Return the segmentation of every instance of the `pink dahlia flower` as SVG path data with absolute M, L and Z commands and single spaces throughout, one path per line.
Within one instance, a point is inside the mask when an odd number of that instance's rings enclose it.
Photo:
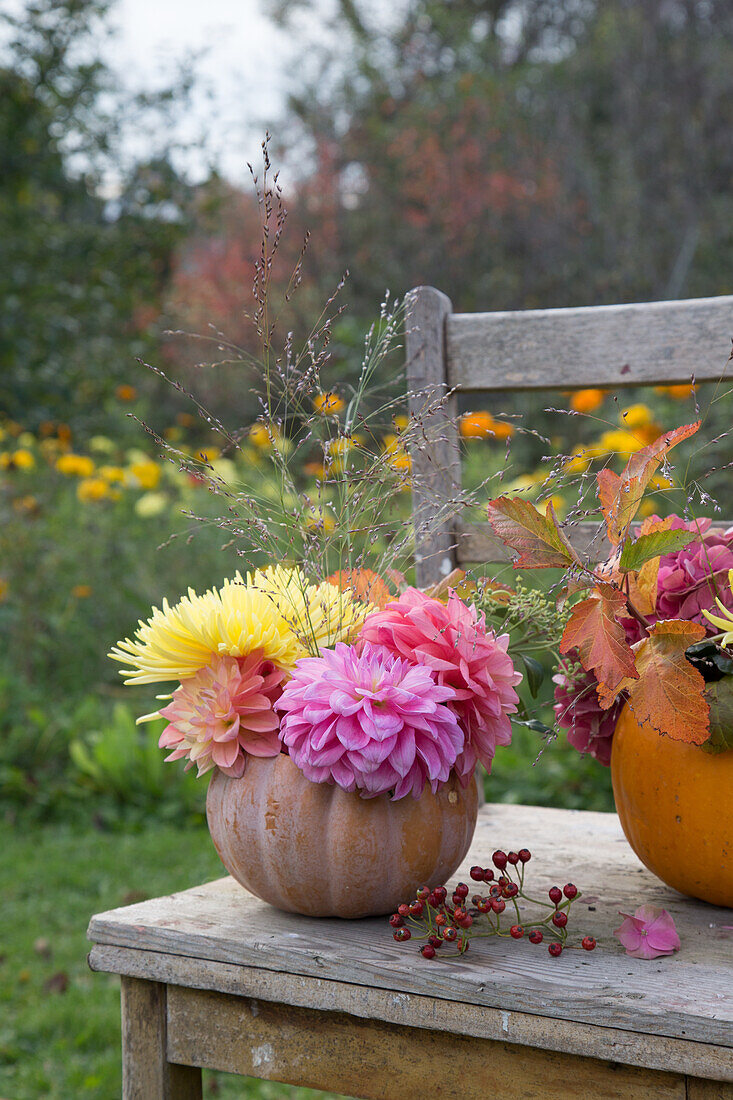
M 620 912 L 624 920 L 614 932 L 629 956 L 650 960 L 660 956 L 669 955 L 680 949 L 681 943 L 673 918 L 667 910 L 650 905 L 643 905 L 638 908 L 633 916 Z
M 333 650 L 324 649 L 319 657 L 300 659 L 275 708 L 282 712 L 280 735 L 297 767 L 312 781 L 335 783 L 346 791 L 359 791 L 370 797 L 392 790 L 394 801 L 410 793 L 418 798 L 427 782 L 434 792 L 447 780 L 465 740 L 455 716 L 444 703 L 453 696 L 450 689 L 435 683 L 428 670 L 366 644 L 359 651 L 340 642 Z
M 277 756 L 281 750 L 278 734 L 279 720 L 272 707 L 279 694 L 285 673 L 263 659 L 257 650 L 246 657 L 212 656 L 209 665 L 187 679 L 174 691 L 171 703 L 159 712 L 169 723 L 159 739 L 159 746 L 175 750 L 165 759 L 172 760 L 188 757 L 186 770 L 196 763 L 199 776 L 216 766 L 228 775 L 237 778 L 244 773 L 247 754 L 260 757 Z
M 715 611 L 717 595 L 729 609 L 733 609 L 733 595 L 727 581 L 728 572 L 733 566 L 733 529 L 711 529 L 712 519 L 702 519 L 688 523 L 678 517 L 673 517 L 672 530 L 685 529 L 699 532 L 700 537 L 678 552 L 662 556 L 658 574 L 656 619 L 677 618 L 700 623 L 708 628 L 710 624 L 702 614 L 703 610 Z
M 381 646 L 396 655 L 429 669 L 436 683 L 452 690 L 448 706 L 454 712 L 465 735 L 465 745 L 456 763 L 456 770 L 463 784 L 467 784 L 478 759 L 490 771 L 496 745 L 508 745 L 511 740 L 511 725 L 508 715 L 516 711 L 518 696 L 513 687 L 522 680 L 507 652 L 509 635 L 496 636 L 485 629 L 485 618 L 451 592 L 446 604 L 411 587 L 383 610 L 368 616 L 360 634 L 360 641 Z
M 556 685 L 554 709 L 557 724 L 567 731 L 568 742 L 581 753 L 588 753 L 607 767 L 610 763 L 612 741 L 617 720 L 623 705 L 623 699 L 618 700 L 607 710 L 601 710 L 598 700 L 596 676 L 580 668 L 569 676 L 567 664 L 561 663 L 558 673 L 552 678 Z

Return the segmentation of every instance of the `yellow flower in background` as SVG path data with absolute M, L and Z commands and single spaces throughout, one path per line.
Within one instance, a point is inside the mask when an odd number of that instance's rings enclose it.
M 387 434 L 382 441 L 383 453 L 387 460 L 388 465 L 393 471 L 409 473 L 411 470 L 411 458 L 404 448 L 402 441 L 398 435 L 392 434 Z
M 31 495 L 27 495 L 13 500 L 13 507 L 16 512 L 31 514 L 38 511 L 39 507 L 37 499 Z
M 205 462 L 211 463 L 220 456 L 221 452 L 220 448 L 213 446 L 199 448 L 195 453 L 195 457 L 200 459 Z
M 332 391 L 320 393 L 313 398 L 313 405 L 316 412 L 322 415 L 335 415 L 342 411 L 345 407 L 345 403 L 342 398 Z
M 627 457 L 644 447 L 646 442 L 631 432 L 616 429 L 604 432 L 599 441 L 599 450 L 604 453 L 615 453 Z
M 393 423 L 397 432 L 403 432 L 409 427 L 409 416 L 402 414 L 398 414 L 393 417 Z
M 651 479 L 648 487 L 652 490 L 663 490 L 674 487 L 674 479 L 659 474 L 655 474 Z
M 733 614 L 722 602 L 717 596 L 715 601 L 718 607 L 721 612 L 720 616 L 712 614 L 703 608 L 703 613 L 708 620 L 719 629 L 726 632 L 722 638 L 721 642 L 724 647 L 729 646 L 733 641 Z M 733 591 L 733 569 L 728 571 L 728 582 L 732 593 Z
M 31 448 L 36 444 L 36 440 L 32 433 L 28 431 L 24 431 L 17 437 L 17 443 L 19 447 L 27 448 Z
M 109 483 L 123 483 L 125 479 L 125 471 L 122 467 L 113 465 L 104 465 L 98 468 L 97 474 Z
M 255 424 L 250 428 L 249 435 L 250 442 L 258 449 L 263 450 L 270 448 L 274 439 L 276 443 L 280 435 L 274 427 L 268 428 L 268 426 L 260 422 Z
M 697 391 L 697 386 L 691 383 L 663 385 L 654 387 L 656 393 L 670 397 L 676 400 L 684 400 L 692 396 Z
M 125 402 L 133 402 L 137 397 L 137 389 L 132 385 L 123 383 L 116 387 L 115 394 L 118 399 Z
M 321 531 L 327 534 L 332 533 L 335 529 L 335 521 L 329 513 L 325 512 L 319 512 L 308 516 L 306 520 L 306 527 L 311 531 Z
M 78 584 L 72 588 L 71 593 L 74 598 L 80 599 L 89 598 L 92 594 L 92 587 L 87 584 Z
M 361 627 L 366 616 L 376 608 L 355 601 L 350 590 L 343 592 L 336 586 L 327 581 L 317 585 L 311 584 L 301 570 L 277 566 L 272 566 L 247 575 L 247 583 L 266 593 L 277 605 L 280 612 L 307 649 L 316 655 L 322 647 L 331 647 L 338 641 L 349 642 Z
M 505 492 L 512 493 L 526 492 L 530 493 L 544 483 L 547 477 L 545 472 L 539 470 L 532 473 L 521 475 L 506 485 Z
M 163 429 L 163 437 L 170 442 L 179 442 L 183 437 L 183 430 L 178 426 L 171 426 Z
M 80 501 L 85 502 L 94 502 L 102 500 L 110 496 L 109 484 L 104 479 L 97 477 L 81 479 L 77 487 L 77 496 Z
M 127 471 L 137 486 L 146 490 L 151 490 L 156 488 L 160 480 L 161 474 L 161 470 L 158 464 L 149 458 L 144 461 L 138 461 L 131 464 Z
M 177 424 L 185 428 L 189 428 L 194 426 L 196 422 L 196 418 L 191 414 L 187 412 L 180 412 L 176 418 Z
M 624 428 L 628 429 L 643 428 L 653 423 L 654 419 L 652 411 L 644 403 L 638 403 L 625 408 L 619 415 L 619 424 Z
M 164 599 L 162 609 L 154 608 L 147 622 L 140 621 L 134 640 L 125 639 L 112 649 L 108 656 L 126 666 L 120 670 L 129 685 L 186 679 L 208 665 L 212 655 L 245 656 L 256 651 L 279 667 L 290 671 L 298 659 L 305 655 L 305 649 L 285 619 L 272 595 L 256 584 L 246 582 L 237 574 L 234 580 L 226 580 L 220 589 L 212 588 L 200 596 L 192 589 L 173 606 Z
M 35 467 L 35 459 L 32 453 L 24 447 L 16 450 L 12 453 L 11 460 L 12 465 L 18 469 L 31 469 Z
M 603 404 L 606 394 L 605 390 L 597 388 L 587 388 L 576 391 L 572 395 L 570 401 L 570 407 L 575 411 L 581 413 L 591 413 L 595 411 Z
M 89 478 L 95 471 L 95 466 L 94 462 L 90 457 L 69 452 L 62 455 L 56 460 L 55 467 L 58 472 L 66 476 L 76 476 L 85 478 Z
M 577 446 L 564 463 L 562 468 L 567 472 L 581 472 L 587 469 L 590 465 L 593 459 L 594 455 L 593 449 L 589 447 Z
M 89 441 L 89 449 L 97 452 L 109 454 L 114 452 L 117 448 L 115 443 L 107 437 L 102 435 L 94 435 Z
M 169 503 L 168 498 L 164 493 L 156 492 L 146 492 L 135 502 L 134 509 L 136 513 L 143 518 L 152 518 L 161 514 L 167 509 Z
M 60 444 L 58 440 L 54 438 L 43 438 L 38 445 L 39 449 L 45 458 L 50 461 L 60 451 Z
M 639 506 L 638 515 L 644 518 L 648 517 L 656 512 L 656 507 L 653 501 L 648 498 L 644 498 Z
M 0 577 L 0 602 L 2 602 L 6 599 L 9 588 L 8 582 L 4 578 Z

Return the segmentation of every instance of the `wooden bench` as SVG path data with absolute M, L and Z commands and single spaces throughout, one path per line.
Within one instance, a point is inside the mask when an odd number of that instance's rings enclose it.
M 407 379 L 411 413 L 423 421 L 424 433 L 412 451 L 416 575 L 419 587 L 428 587 L 445 577 L 455 566 L 506 559 L 506 552 L 489 533 L 488 524 L 466 524 L 448 511 L 436 518 L 436 509 L 457 497 L 461 484 L 461 464 L 457 417 L 456 392 L 493 394 L 503 391 L 600 388 L 683 383 L 719 380 L 730 356 L 733 333 L 733 296 L 608 306 L 468 314 L 455 314 L 447 296 L 432 287 L 419 287 L 410 292 L 406 328 Z M 580 523 L 566 531 L 577 549 L 584 550 L 598 534 L 598 524 Z
M 570 917 L 576 943 L 586 933 L 600 942 L 594 953 L 567 949 L 559 959 L 550 959 L 545 946 L 499 939 L 475 940 L 467 957 L 432 961 L 422 959 L 414 943 L 397 945 L 384 918 L 351 922 L 311 919 L 278 912 L 250 895 L 230 878 L 92 917 L 90 967 L 122 975 L 123 1100 L 193 1100 L 201 1097 L 201 1067 L 324 1089 L 371 1100 L 414 1100 L 441 1097 L 565 1100 L 732 1100 L 733 1091 L 733 914 L 677 895 L 643 868 L 623 837 L 616 815 L 489 804 L 482 808 L 472 850 L 457 878 L 466 879 L 471 863 L 488 864 L 494 848 L 529 846 L 534 853 L 528 871 L 534 895 L 571 878 L 584 893 Z M 664 906 L 674 915 L 683 945 L 678 955 L 647 961 L 627 957 L 611 933 L 621 917 L 646 902 Z

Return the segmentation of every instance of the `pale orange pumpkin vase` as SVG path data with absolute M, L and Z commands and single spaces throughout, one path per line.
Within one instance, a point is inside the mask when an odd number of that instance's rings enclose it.
M 733 907 L 733 750 L 711 755 L 698 747 L 663 736 L 649 726 L 640 726 L 627 704 L 622 711 L 614 734 L 611 761 L 612 780 L 616 806 L 625 835 L 640 860 L 665 883 L 683 893 L 719 906 Z
M 435 795 L 427 787 L 418 800 L 409 796 L 394 802 L 385 794 L 368 800 L 328 784 L 316 784 L 307 779 L 285 753 L 271 758 L 248 758 L 244 776 L 234 780 L 217 769 L 212 776 L 207 797 L 207 816 L 212 839 L 225 868 L 250 892 L 280 909 L 316 917 L 357 918 L 392 913 L 400 903 L 410 899 L 419 885 L 441 885 L 453 874 L 468 851 L 475 828 L 478 808 L 478 788 L 473 780 L 464 789 L 453 775 Z

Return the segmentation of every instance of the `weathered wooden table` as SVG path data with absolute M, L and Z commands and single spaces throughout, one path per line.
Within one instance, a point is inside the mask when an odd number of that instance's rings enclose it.
M 488 864 L 493 849 L 529 847 L 532 894 L 572 879 L 585 893 L 573 909 L 574 928 L 599 939 L 597 951 L 567 950 L 555 961 L 541 945 L 492 939 L 476 941 L 463 959 L 423 960 L 414 944 L 396 945 L 386 920 L 343 921 L 311 919 L 280 913 L 251 896 L 229 878 L 92 917 L 91 969 L 121 974 L 124 1100 L 190 1100 L 201 1095 L 201 1066 L 379 1100 L 410 1100 L 427 1096 L 527 1098 L 631 1098 L 647 1100 L 729 1100 L 733 1095 L 733 938 L 733 913 L 680 897 L 649 874 L 630 851 L 615 815 L 489 804 L 482 809 L 472 850 L 460 879 L 472 863 Z M 675 917 L 683 947 L 677 955 L 648 962 L 627 957 L 610 931 L 619 924 L 618 910 L 630 912 L 644 902 L 665 906 Z

